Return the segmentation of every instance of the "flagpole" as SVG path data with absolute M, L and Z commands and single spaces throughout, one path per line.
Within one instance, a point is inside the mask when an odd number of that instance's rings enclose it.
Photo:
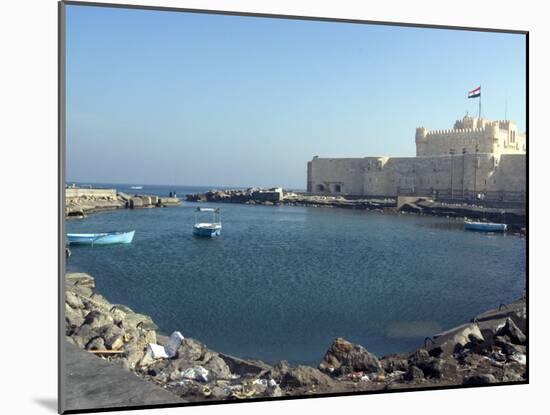
M 481 119 L 481 84 L 479 88 L 480 88 L 479 100 L 478 105 L 479 103 L 478 112 L 478 118 Z

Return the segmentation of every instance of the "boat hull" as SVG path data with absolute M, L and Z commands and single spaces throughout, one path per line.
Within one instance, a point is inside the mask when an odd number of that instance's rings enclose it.
M 115 232 L 92 234 L 67 234 L 67 239 L 70 245 L 105 245 L 124 244 L 128 244 L 132 243 L 134 237 L 135 231 L 128 232 Z
M 485 232 L 504 232 L 508 229 L 506 224 L 494 223 L 472 222 L 464 222 L 464 229 L 467 230 Z
M 219 236 L 221 233 L 221 226 L 211 227 L 207 227 L 195 226 L 193 229 L 193 233 L 195 236 L 204 237 L 212 237 Z

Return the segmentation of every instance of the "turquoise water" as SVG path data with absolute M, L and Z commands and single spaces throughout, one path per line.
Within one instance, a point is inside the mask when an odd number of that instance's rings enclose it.
M 111 302 L 125 304 L 137 311 L 151 315 L 162 331 L 169 333 L 174 330 L 203 341 L 212 349 L 240 356 L 272 361 L 286 359 L 293 363 L 317 364 L 334 338 L 340 336 L 361 344 L 379 355 L 409 351 L 420 345 L 425 337 L 467 321 L 477 313 L 520 297 L 525 286 L 525 239 L 515 236 L 463 232 L 460 222 L 439 218 L 383 214 L 339 209 L 221 204 L 223 227 L 221 238 L 209 240 L 195 238 L 192 234 L 196 204 L 186 203 L 179 207 L 108 212 L 92 215 L 83 220 L 66 222 L 68 232 L 94 232 L 136 229 L 134 244 L 127 246 L 73 247 L 68 269 L 87 271 L 96 278 L 97 287 Z

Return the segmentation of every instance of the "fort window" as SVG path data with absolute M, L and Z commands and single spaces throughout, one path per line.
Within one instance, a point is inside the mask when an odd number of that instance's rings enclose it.
M 325 189 L 324 185 L 320 184 L 319 183 L 316 187 L 316 191 L 320 192 L 324 192 L 325 190 Z
M 340 184 L 336 184 L 335 186 L 334 184 L 334 192 L 339 193 L 341 192 L 341 186 Z

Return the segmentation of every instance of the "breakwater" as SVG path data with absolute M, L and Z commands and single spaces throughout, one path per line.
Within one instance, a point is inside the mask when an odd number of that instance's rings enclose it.
M 409 196 L 405 197 L 372 197 L 320 195 L 296 192 L 286 192 L 282 188 L 262 189 L 253 188 L 244 190 L 240 189 L 219 191 L 213 190 L 207 192 L 190 194 L 186 195 L 186 200 L 194 202 L 233 203 L 268 205 L 286 205 L 371 210 L 392 213 L 400 212 L 444 217 L 461 218 L 508 224 L 512 230 L 524 234 L 527 222 L 526 209 L 522 208 L 506 206 L 500 207 L 490 207 L 464 203 L 447 203 L 436 201 L 430 198 Z
M 130 209 L 139 208 L 163 207 L 177 205 L 181 204 L 181 200 L 176 197 L 161 197 L 156 195 L 130 194 L 119 192 L 115 189 L 81 188 L 65 188 L 65 216 L 68 218 L 80 218 L 84 217 L 88 214 L 104 211 L 128 208 Z
M 526 381 L 527 324 L 525 299 L 521 298 L 514 302 L 474 316 L 469 322 L 426 339 L 423 346 L 409 353 L 378 357 L 362 345 L 352 343 L 342 338 L 336 338 L 323 356 L 319 356 L 319 366 L 291 365 L 283 360 L 270 365 L 261 361 L 241 358 L 212 350 L 198 340 L 186 337 L 171 357 L 156 358 L 147 351 L 150 344 L 167 345 L 169 338 L 160 333 L 153 319 L 124 305 L 113 304 L 97 291 L 93 276 L 81 273 L 68 273 L 65 278 L 65 335 L 68 342 L 101 358 L 126 369 L 190 402 L 293 396 L 298 395 L 400 389 L 457 385 L 477 385 L 501 383 L 522 383 Z

